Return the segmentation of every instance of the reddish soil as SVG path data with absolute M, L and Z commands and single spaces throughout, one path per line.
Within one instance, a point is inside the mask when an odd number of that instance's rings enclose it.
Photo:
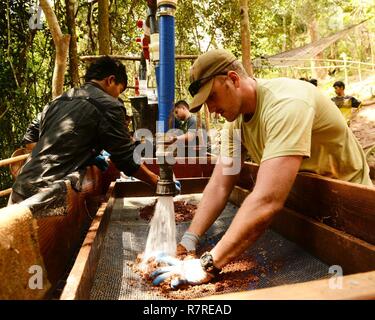
M 137 268 L 141 260 L 141 254 L 132 266 L 133 271 L 141 275 L 144 280 L 145 290 L 147 290 L 149 294 L 157 294 L 169 299 L 192 299 L 212 295 L 249 290 L 252 286 L 256 285 L 259 280 L 258 275 L 266 276 L 267 271 L 256 263 L 255 259 L 245 252 L 239 258 L 225 266 L 219 275 L 208 283 L 194 286 L 190 285 L 183 286 L 176 290 L 170 289 L 170 283 L 172 279 L 168 279 L 158 287 L 152 286 L 152 279 L 149 278 L 149 274 L 159 266 L 153 261 L 149 262 L 147 272 L 142 272 Z M 281 262 L 276 262 L 271 266 L 267 266 L 274 272 L 278 270 L 282 265 Z M 211 250 L 207 247 L 202 249 L 198 254 L 199 257 L 204 251 Z
M 188 203 L 185 201 L 174 201 L 175 217 L 176 222 L 178 222 L 191 221 L 194 215 L 197 208 L 197 206 L 193 204 Z M 153 216 L 155 208 L 156 202 L 156 200 L 153 204 L 149 205 L 146 206 L 140 209 L 140 218 L 144 219 L 145 220 L 150 221 Z

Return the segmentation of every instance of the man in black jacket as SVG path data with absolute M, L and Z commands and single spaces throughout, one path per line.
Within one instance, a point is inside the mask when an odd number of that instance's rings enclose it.
M 40 127 L 35 129 L 39 131 L 39 138 L 30 156 L 21 170 L 12 188 L 12 192 L 9 203 L 16 203 L 34 195 L 42 190 L 53 188 L 64 180 L 70 180 L 74 189 L 79 190 L 79 182 L 83 171 L 92 158 L 99 154 L 101 150 L 106 150 L 111 154 L 110 159 L 120 171 L 140 179 L 156 187 L 158 176 L 150 171 L 145 165 L 140 163 L 140 156 L 134 153 L 135 145 L 124 125 L 126 113 L 122 103 L 118 97 L 127 88 L 127 76 L 125 66 L 120 62 L 105 55 L 92 63 L 87 70 L 85 77 L 85 83 L 82 87 L 72 89 L 53 100 L 43 110 L 38 121 L 34 123 Z

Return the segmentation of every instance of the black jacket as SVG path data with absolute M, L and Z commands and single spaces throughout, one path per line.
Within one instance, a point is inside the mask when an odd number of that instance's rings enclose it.
M 40 117 L 39 140 L 17 178 L 13 186 L 13 190 L 22 195 L 28 197 L 38 192 L 39 188 L 46 187 L 56 181 L 64 179 L 69 174 L 85 167 L 91 158 L 104 149 L 111 154 L 110 158 L 119 170 L 129 175 L 138 170 L 139 166 L 133 159 L 133 153 L 135 146 L 125 126 L 125 119 L 126 111 L 121 102 L 106 93 L 97 85 L 93 83 L 87 83 L 78 89 L 71 89 L 48 104 L 44 109 Z

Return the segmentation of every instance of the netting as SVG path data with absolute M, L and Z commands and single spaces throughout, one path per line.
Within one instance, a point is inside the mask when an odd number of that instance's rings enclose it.
M 153 202 L 155 198 L 151 197 L 143 198 L 136 198 L 118 199 L 115 205 L 104 243 L 93 287 L 91 293 L 91 299 L 132 299 L 136 300 L 141 299 L 153 300 L 158 299 L 165 299 L 167 298 L 132 270 L 132 265 L 138 254 L 144 250 L 149 227 L 147 222 L 139 218 L 139 209 Z M 250 271 L 259 280 L 250 282 L 245 286 L 249 290 L 307 281 L 327 277 L 329 266 L 306 252 L 300 247 L 294 243 L 289 241 L 271 230 L 267 230 L 263 236 L 244 254 L 256 262 L 256 267 Z M 213 246 L 221 237 L 228 227 L 238 208 L 229 202 L 223 212 L 201 241 L 200 247 Z M 193 294 L 183 290 L 178 290 L 168 297 L 180 299 L 200 297 L 214 293 L 209 290 L 198 291 Z M 190 222 L 177 223 L 176 233 L 179 240 L 188 227 Z M 201 195 L 183 196 L 191 203 L 198 203 Z M 225 293 L 237 291 L 241 288 L 234 286 L 217 293 Z

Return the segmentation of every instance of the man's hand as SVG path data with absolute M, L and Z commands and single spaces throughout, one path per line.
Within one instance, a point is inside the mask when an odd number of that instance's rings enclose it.
M 188 284 L 195 285 L 206 283 L 210 281 L 214 276 L 214 275 L 207 272 L 202 268 L 200 259 L 179 260 L 170 256 L 163 255 L 156 258 L 155 261 L 159 263 L 163 263 L 167 265 L 156 270 L 151 274 L 151 278 L 153 278 L 153 284 L 158 285 L 167 279 L 172 277 L 171 284 L 171 288 L 175 289 L 184 284 Z
M 163 142 L 164 145 L 167 146 L 168 146 L 176 142 L 178 139 L 176 135 L 172 135 L 174 136 L 167 136 L 165 140 Z

